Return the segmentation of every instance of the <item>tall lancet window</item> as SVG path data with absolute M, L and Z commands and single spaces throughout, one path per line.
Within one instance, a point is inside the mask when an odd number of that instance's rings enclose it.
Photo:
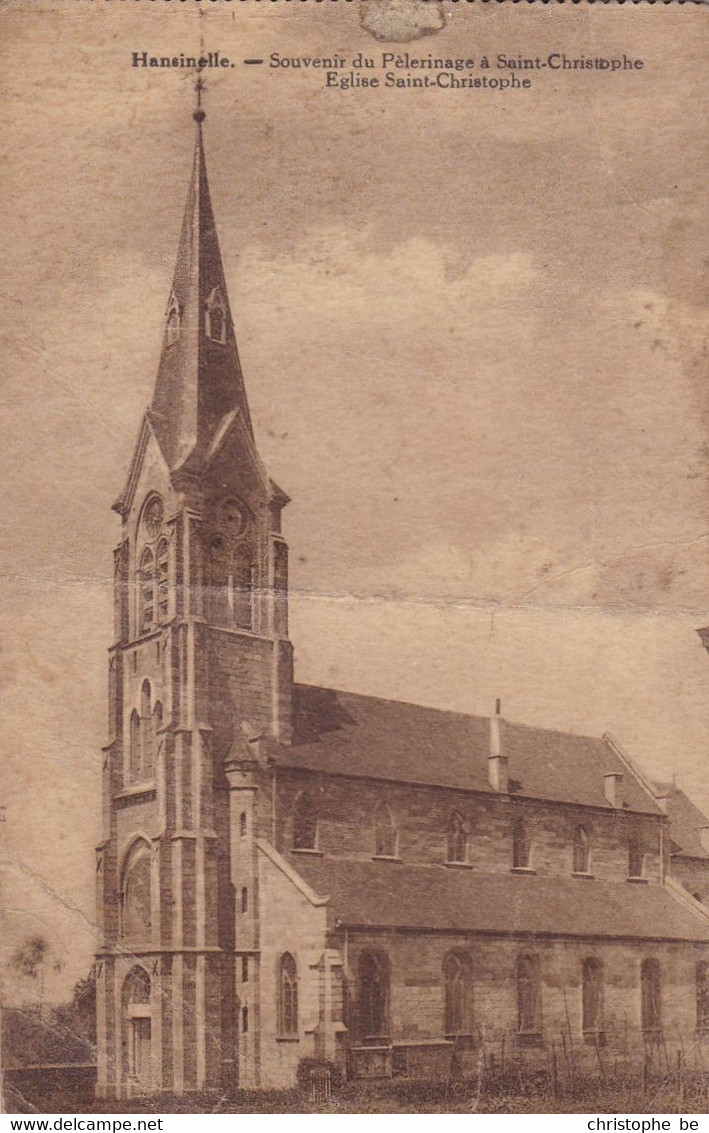
M 642 961 L 641 968 L 641 1025 L 644 1032 L 658 1032 L 661 1028 L 661 977 L 659 960 L 653 958 L 647 958 Z
M 152 778 L 154 769 L 155 733 L 155 720 L 151 708 L 151 690 L 149 682 L 145 680 L 141 688 L 141 701 L 140 716 L 142 751 L 141 756 L 140 779 L 144 780 Z
M 445 990 L 444 1011 L 444 1032 L 448 1038 L 472 1033 L 472 986 L 470 957 L 464 953 L 451 952 L 446 957 L 443 964 L 443 970 Z
M 375 830 L 375 857 L 396 857 L 398 848 L 398 834 L 395 822 L 391 811 L 385 803 L 381 803 L 377 808 L 374 816 Z
M 148 632 L 152 629 L 155 619 L 155 563 L 153 553 L 147 546 L 141 555 L 139 567 L 140 618 L 140 633 Z
M 221 344 L 226 344 L 226 333 L 227 327 L 226 306 L 219 288 L 214 288 L 207 301 L 206 308 L 205 328 L 207 337 Z
M 168 346 L 173 345 L 179 337 L 180 329 L 180 309 L 174 294 L 172 294 L 167 308 L 166 319 L 166 341 Z
M 587 831 L 583 826 L 577 826 L 574 831 L 573 844 L 573 872 L 579 874 L 587 874 L 589 871 L 589 843 Z
M 449 820 L 447 839 L 447 862 L 452 863 L 465 863 L 467 858 L 467 850 L 468 838 L 465 824 L 460 814 L 454 811 Z
M 162 537 L 158 542 L 156 554 L 156 574 L 158 609 L 158 615 L 159 621 L 163 622 L 168 619 L 169 607 L 168 571 L 169 567 L 168 540 Z
M 141 727 L 140 718 L 138 712 L 134 709 L 130 717 L 129 736 L 129 755 L 128 782 L 138 782 L 140 778 L 141 754 Z
M 300 850 L 315 850 L 317 843 L 317 814 L 311 798 L 305 791 L 299 797 L 295 807 L 293 823 L 293 848 Z
M 585 1034 L 597 1034 L 603 1031 L 602 1011 L 603 971 L 601 962 L 594 957 L 587 957 L 582 964 L 582 1029 Z
M 279 989 L 278 1012 L 279 1033 L 283 1037 L 295 1037 L 298 1033 L 298 983 L 296 962 L 290 953 L 285 953 L 280 957 L 279 972 Z
M 520 955 L 517 960 L 516 971 L 518 1018 L 518 1031 L 520 1035 L 535 1035 L 541 1033 L 541 980 L 539 958 L 535 955 Z
M 530 866 L 531 852 L 531 846 L 525 822 L 522 817 L 515 817 L 512 823 L 512 865 L 514 869 L 528 869 Z

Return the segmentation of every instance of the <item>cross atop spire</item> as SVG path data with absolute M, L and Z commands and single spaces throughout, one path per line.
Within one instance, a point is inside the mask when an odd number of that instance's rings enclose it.
M 196 101 L 196 108 L 192 116 L 199 125 L 204 121 L 206 114 L 202 107 L 202 102 L 201 97 L 206 85 L 199 68 L 198 75 L 195 83 Z
M 166 313 L 162 350 L 150 416 L 159 444 L 171 470 L 175 471 L 188 461 L 199 463 L 228 415 L 240 417 L 249 437 L 253 435 L 208 184 L 202 132 L 205 113 L 200 102 L 204 85 L 201 73 L 196 80 L 197 107 L 193 114 L 197 128 L 192 170 L 172 286 Z

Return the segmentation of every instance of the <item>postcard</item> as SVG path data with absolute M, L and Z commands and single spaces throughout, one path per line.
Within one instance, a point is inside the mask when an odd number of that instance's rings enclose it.
M 2 1056 L 6 1111 L 19 1114 L 444 1113 L 705 1113 L 709 1083 L 709 566 L 707 557 L 708 11 L 702 4 L 527 4 L 413 0 L 14 0 L 0 5 L 3 102 L 3 517 Z

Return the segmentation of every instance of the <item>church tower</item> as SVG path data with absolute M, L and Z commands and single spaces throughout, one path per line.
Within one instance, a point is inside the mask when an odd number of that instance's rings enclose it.
M 152 402 L 144 417 L 125 487 L 114 506 L 123 521 L 114 574 L 115 641 L 109 652 L 109 741 L 103 759 L 103 839 L 96 853 L 97 905 L 103 940 L 97 959 L 98 1093 L 105 1097 L 125 1097 L 135 1093 L 226 1088 L 253 1078 L 258 1055 L 240 1029 L 248 1031 L 248 995 L 239 985 L 249 964 L 258 965 L 254 853 L 255 800 L 270 743 L 290 744 L 292 729 L 292 654 L 287 625 L 287 547 L 281 535 L 281 511 L 289 498 L 268 478 L 256 448 L 208 186 L 202 134 L 204 113 L 198 108 L 193 166 L 165 320 L 161 354 Z

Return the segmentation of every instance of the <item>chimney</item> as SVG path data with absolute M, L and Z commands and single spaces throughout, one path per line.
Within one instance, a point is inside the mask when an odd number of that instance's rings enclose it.
M 490 747 L 488 761 L 488 773 L 489 781 L 494 790 L 503 793 L 507 793 L 509 788 L 508 765 L 508 757 L 502 754 L 501 745 L 501 701 L 497 698 L 494 715 L 490 719 Z
M 618 808 L 622 806 L 622 788 L 623 774 L 618 772 L 608 773 L 604 775 L 604 794 L 607 802 L 613 807 Z

